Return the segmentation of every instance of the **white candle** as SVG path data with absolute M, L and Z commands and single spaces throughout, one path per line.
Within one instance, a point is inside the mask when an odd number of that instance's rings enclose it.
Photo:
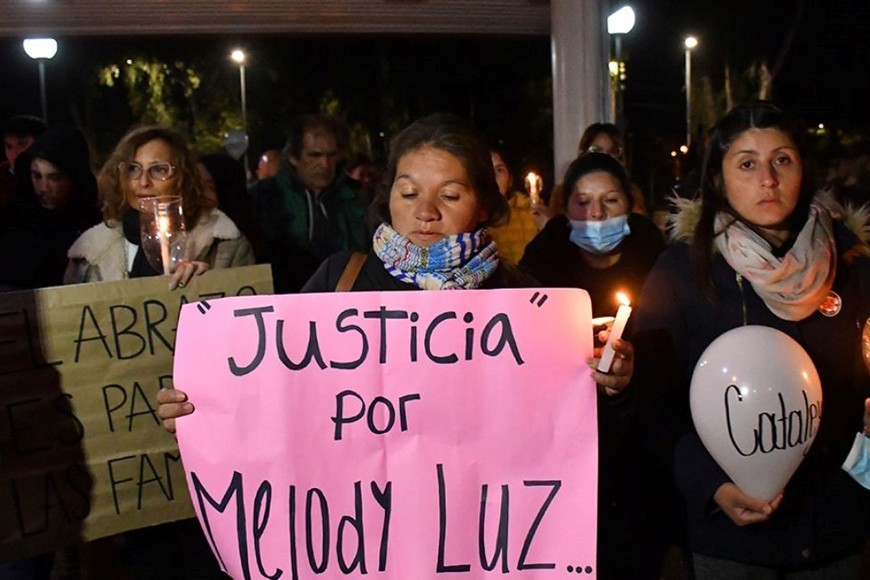
M 160 240 L 161 258 L 164 276 L 170 274 L 170 248 L 168 236 L 169 234 L 169 220 L 168 216 L 158 216 L 158 227 Z
M 542 188 L 542 180 L 540 176 L 533 172 L 529 172 L 525 179 L 525 187 L 530 196 L 532 204 L 538 205 L 542 202 L 540 196 Z
M 613 347 L 613 343 L 621 338 L 631 311 L 630 303 L 627 297 L 623 293 L 618 293 L 617 296 L 622 303 L 618 309 L 608 340 L 602 351 L 602 354 L 598 365 L 597 370 L 603 372 L 609 372 L 615 355 Z

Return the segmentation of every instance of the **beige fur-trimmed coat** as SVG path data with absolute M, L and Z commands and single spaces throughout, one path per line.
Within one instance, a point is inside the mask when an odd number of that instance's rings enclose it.
M 110 227 L 102 223 L 87 230 L 73 243 L 68 252 L 70 261 L 64 277 L 64 284 L 123 280 L 128 275 L 126 244 L 122 226 Z M 218 209 L 213 209 L 204 213 L 195 228 L 187 232 L 185 259 L 207 262 L 212 269 L 255 264 L 253 251 L 251 245 L 231 219 Z

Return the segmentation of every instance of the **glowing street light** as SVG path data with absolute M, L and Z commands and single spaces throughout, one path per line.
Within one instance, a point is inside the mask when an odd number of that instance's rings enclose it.
M 625 67 L 622 61 L 621 37 L 632 30 L 636 21 L 635 11 L 630 7 L 626 5 L 612 13 L 607 19 L 607 31 L 614 39 L 614 61 L 608 63 L 611 81 L 612 99 L 612 118 L 622 130 L 623 126 L 622 115 L 623 110 L 622 101 L 622 84 L 625 79 Z
M 246 55 L 244 51 L 240 49 L 234 49 L 231 53 L 231 59 L 239 65 L 241 102 L 242 122 L 242 129 L 247 133 L 246 95 L 245 72 L 245 67 Z
M 31 58 L 37 61 L 39 70 L 40 89 L 42 118 L 44 122 L 48 123 L 47 112 L 47 101 L 45 77 L 45 62 L 55 56 L 57 52 L 57 41 L 52 38 L 28 38 L 23 41 L 23 47 L 26 54 Z
M 685 53 L 685 70 L 686 114 L 686 143 L 689 148 L 691 145 L 691 57 L 691 51 L 698 46 L 698 39 L 694 36 L 689 35 L 684 39 Z

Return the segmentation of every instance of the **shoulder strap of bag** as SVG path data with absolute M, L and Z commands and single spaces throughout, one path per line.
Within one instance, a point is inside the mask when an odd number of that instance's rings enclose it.
M 353 252 L 350 257 L 338 282 L 335 289 L 336 292 L 346 292 L 351 290 L 358 277 L 360 272 L 367 257 L 365 253 Z

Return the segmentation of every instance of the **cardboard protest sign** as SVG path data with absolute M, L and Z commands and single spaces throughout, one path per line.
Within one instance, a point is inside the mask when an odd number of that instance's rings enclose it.
M 271 276 L 268 266 L 213 271 L 194 279 L 186 289 L 169 292 L 166 278 L 160 277 L 0 294 L 0 560 L 24 557 L 76 541 L 95 538 L 193 515 L 175 440 L 162 427 L 156 415 L 155 394 L 162 385 L 171 385 L 172 359 L 180 305 L 205 298 L 271 293 Z
M 595 577 L 597 446 L 596 390 L 584 361 L 592 352 L 591 309 L 587 293 L 577 289 L 443 291 L 439 292 L 367 292 L 230 298 L 183 307 L 174 370 L 178 386 L 187 392 L 197 411 L 176 421 L 192 501 L 218 557 L 232 577 L 312 578 L 319 574 L 330 577 L 432 578 L 441 573 L 475 579 L 487 569 L 506 577 Z

